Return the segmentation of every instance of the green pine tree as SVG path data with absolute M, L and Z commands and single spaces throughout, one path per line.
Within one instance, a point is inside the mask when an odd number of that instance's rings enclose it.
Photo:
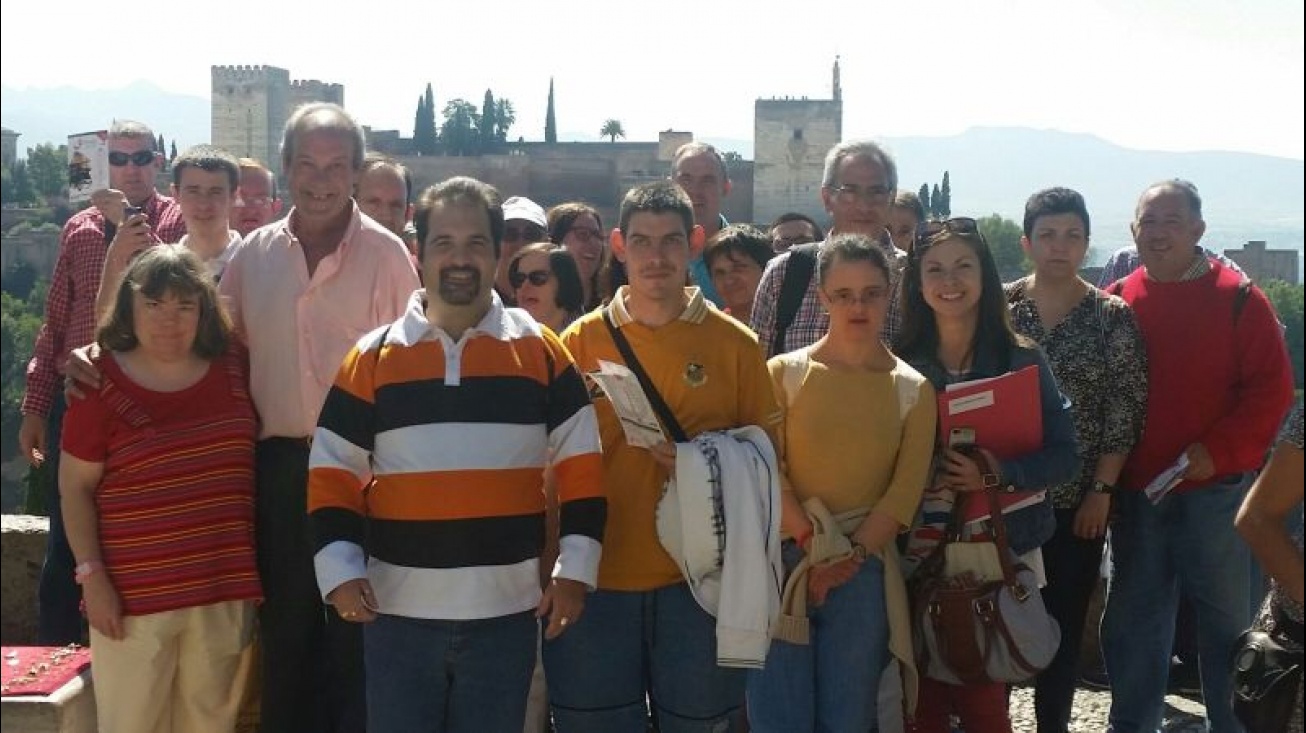
M 550 143 L 557 143 L 557 133 L 554 97 L 554 85 L 552 77 L 550 82 L 547 106 L 545 128 L 545 142 Z
M 928 183 L 923 183 L 920 187 L 918 194 L 922 207 L 928 217 L 931 210 L 930 191 Z
M 949 172 L 945 170 L 940 191 L 942 198 L 940 206 L 941 211 L 944 218 L 950 217 L 951 213 L 951 197 L 950 176 Z

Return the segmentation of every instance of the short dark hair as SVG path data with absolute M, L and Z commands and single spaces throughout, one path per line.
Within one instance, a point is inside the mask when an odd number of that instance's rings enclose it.
M 122 352 L 130 351 L 140 344 L 134 325 L 134 293 L 139 292 L 147 298 L 158 299 L 169 293 L 179 297 L 195 296 L 199 302 L 200 312 L 198 328 L 192 351 L 201 358 L 212 359 L 225 353 L 231 338 L 231 322 L 229 316 L 221 306 L 213 279 L 207 268 L 195 254 L 182 245 L 162 244 L 148 247 L 131 262 L 119 285 L 112 310 L 104 317 L 97 331 L 97 341 L 102 348 Z
M 1027 340 L 1017 334 L 1012 327 L 1003 284 L 990 248 L 984 236 L 979 231 L 963 234 L 946 229 L 923 241 L 916 241 L 900 280 L 900 308 L 902 324 L 891 350 L 906 361 L 938 362 L 939 331 L 933 310 L 924 299 L 922 281 L 922 261 L 927 252 L 936 245 L 955 239 L 969 246 L 979 259 L 981 270 L 981 290 L 977 325 L 973 345 L 973 355 L 991 354 L 1005 370 L 1009 365 L 1013 348 L 1029 344 Z
M 887 283 L 892 279 L 888 259 L 882 249 L 870 238 L 862 234 L 851 233 L 837 235 L 824 241 L 817 250 L 817 269 L 816 274 L 818 286 L 823 286 L 833 265 L 839 263 L 868 262 L 883 273 Z
M 1202 200 L 1196 185 L 1184 179 L 1176 178 L 1155 183 L 1149 186 L 1140 197 L 1140 203 L 1142 197 L 1155 190 L 1166 189 L 1180 193 L 1185 198 L 1191 213 L 1198 219 L 1202 220 Z
M 644 212 L 659 214 L 669 213 L 678 215 L 683 221 L 685 234 L 688 235 L 694 228 L 694 214 L 690 198 L 680 187 L 670 181 L 656 181 L 634 187 L 626 193 L 620 205 L 619 228 L 623 236 L 628 234 L 629 223 L 633 214 Z
M 911 191 L 899 191 L 896 195 L 892 203 L 892 207 L 909 210 L 915 218 L 918 224 L 926 221 L 927 215 L 925 208 L 918 194 Z
M 533 254 L 542 254 L 546 255 L 550 270 L 558 284 L 555 300 L 556 305 L 573 316 L 583 313 L 585 307 L 583 286 L 578 265 L 574 257 L 565 247 L 549 242 L 539 242 L 522 247 L 510 260 L 508 272 L 510 279 L 519 272 L 520 262 L 524 257 Z
M 226 172 L 230 190 L 233 194 L 239 186 L 240 176 L 240 164 L 234 155 L 214 146 L 202 144 L 189 147 L 173 161 L 173 184 L 180 188 L 184 170 L 192 167 L 212 173 L 217 172 Z
M 413 194 L 412 188 L 413 184 L 411 174 L 407 167 L 397 159 L 383 153 L 375 151 L 369 151 L 365 155 L 359 170 L 360 177 L 374 169 L 383 168 L 389 168 L 401 177 L 405 183 L 406 193 L 406 201 L 411 203 Z
M 723 257 L 736 256 L 753 260 L 764 269 L 767 262 L 776 255 L 769 236 L 764 232 L 750 225 L 733 224 L 721 230 L 704 253 L 704 263 L 710 269 L 715 261 Z
M 464 203 L 482 207 L 486 213 L 490 227 L 495 258 L 500 256 L 504 227 L 504 216 L 500 194 L 493 186 L 469 177 L 454 177 L 429 187 L 420 195 L 415 209 L 414 224 L 417 232 L 419 261 L 423 259 L 425 248 L 430 231 L 429 216 L 437 204 Z
M 315 102 L 300 106 L 290 116 L 283 131 L 282 146 L 282 156 L 283 170 L 289 171 L 294 157 L 296 144 L 302 135 L 319 130 L 329 130 L 353 139 L 354 147 L 351 163 L 354 171 L 360 170 L 366 153 L 366 141 L 363 129 L 356 119 L 339 105 L 325 102 Z
M 602 299 L 604 289 L 601 284 L 605 275 L 609 270 L 613 259 L 610 247 L 608 247 L 601 214 L 596 208 L 586 203 L 577 201 L 558 204 L 550 208 L 547 213 L 547 234 L 550 242 L 561 245 L 577 219 L 584 215 L 589 215 L 594 218 L 604 239 L 601 259 L 591 279 L 592 301 L 585 304 L 586 309 L 599 305 Z
M 794 221 L 801 221 L 807 223 L 813 230 L 815 241 L 821 241 L 826 237 L 822 227 L 811 217 L 805 214 L 797 212 L 788 212 L 780 215 L 769 225 L 768 231 L 773 230 L 782 224 Z
M 1074 214 L 1080 218 L 1084 227 L 1084 234 L 1086 238 L 1090 235 L 1090 219 L 1083 196 L 1072 189 L 1061 187 L 1055 187 L 1041 190 L 1030 196 L 1026 203 L 1023 224 L 1023 232 L 1026 238 L 1032 237 L 1035 224 L 1039 217 L 1064 214 Z

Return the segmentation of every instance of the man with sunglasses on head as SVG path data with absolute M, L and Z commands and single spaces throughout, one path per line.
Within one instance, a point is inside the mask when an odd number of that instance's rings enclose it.
M 826 155 L 821 191 L 822 203 L 832 219 L 829 237 L 841 234 L 863 234 L 875 241 L 887 255 L 891 268 L 889 309 L 881 336 L 891 344 L 900 322 L 897 289 L 906 253 L 894 246 L 887 225 L 898 182 L 896 164 L 887 151 L 871 141 L 847 141 L 834 146 Z M 822 309 L 814 269 L 817 243 L 793 246 L 769 262 L 760 282 L 751 317 L 751 325 L 769 357 L 808 346 L 824 336 L 829 327 L 829 315 Z
M 496 273 L 494 288 L 506 305 L 516 305 L 515 292 L 509 281 L 509 271 L 508 264 L 520 249 L 529 244 L 548 241 L 547 230 L 547 219 L 544 209 L 531 199 L 520 196 L 513 196 L 503 201 L 504 225 L 501 255 Z
M 95 303 L 108 245 L 129 211 L 120 203 L 102 210 L 94 205 L 74 215 L 63 228 L 55 267 L 46 301 L 45 316 L 27 371 L 27 388 L 21 407 L 23 418 L 19 432 L 20 451 L 33 466 L 48 463 L 45 501 L 51 518 L 46 557 L 40 578 L 38 644 L 60 645 L 84 641 L 79 589 L 74 581 L 74 560 L 64 532 L 57 482 L 61 425 L 65 406 L 61 388 L 63 367 L 71 349 L 93 342 L 96 328 Z M 176 242 L 187 232 L 177 202 L 156 192 L 154 179 L 164 159 L 155 149 L 156 136 L 148 126 L 131 120 L 115 120 L 108 133 L 110 187 L 122 192 L 128 205 L 144 215 L 153 241 Z

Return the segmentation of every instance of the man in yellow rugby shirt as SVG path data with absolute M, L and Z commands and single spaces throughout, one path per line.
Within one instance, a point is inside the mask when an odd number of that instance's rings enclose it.
M 584 617 L 565 635 L 544 644 L 544 660 L 557 733 L 644 733 L 651 703 L 661 733 L 735 730 L 742 715 L 746 671 L 717 667 L 715 620 L 697 604 L 678 568 L 659 542 L 655 523 L 657 503 L 675 460 L 675 445 L 667 442 L 650 450 L 629 445 L 609 402 L 600 396 L 594 401 L 601 432 L 608 515 L 597 589 L 588 600 Z M 594 372 L 600 360 L 625 364 L 611 334 L 622 334 L 686 435 L 757 424 L 773 435 L 780 416 L 761 349 L 750 330 L 708 304 L 697 287 L 684 288 L 689 262 L 703 250 L 705 238 L 686 193 L 667 181 L 633 188 L 622 201 L 618 229 L 611 234 L 612 251 L 626 265 L 630 283 L 618 290 L 609 306 L 586 315 L 565 332 L 562 339 L 584 372 Z

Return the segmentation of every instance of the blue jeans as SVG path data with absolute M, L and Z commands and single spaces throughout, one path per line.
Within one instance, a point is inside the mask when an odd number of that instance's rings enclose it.
M 1101 633 L 1103 652 L 1112 688 L 1111 727 L 1115 733 L 1152 733 L 1160 728 L 1167 685 L 1177 609 L 1181 593 L 1193 603 L 1203 692 L 1211 732 L 1234 733 L 1243 730 L 1232 715 L 1229 658 L 1235 638 L 1249 625 L 1250 550 L 1236 533 L 1232 522 L 1248 488 L 1248 476 L 1240 475 L 1167 498 L 1154 507 L 1141 492 L 1121 492 L 1116 498 L 1120 516 L 1111 529 L 1113 563 Z
M 47 435 L 45 467 L 48 477 L 45 486 L 45 502 L 49 520 L 46 553 L 40 574 L 38 590 L 39 618 L 37 642 L 41 644 L 62 646 L 71 643 L 86 644 L 86 624 L 80 608 L 81 592 L 74 579 L 75 561 L 64 529 L 58 479 L 60 460 L 62 421 L 66 410 L 64 396 L 60 392 L 55 395 L 47 420 Z
M 651 591 L 635 592 L 599 590 L 589 595 L 583 617 L 556 640 L 543 642 L 543 657 L 556 733 L 644 733 L 648 728 L 647 700 L 651 702 L 660 733 L 728 733 L 740 728 L 747 675 L 744 670 L 716 666 L 715 620 L 699 606 L 684 583 Z
M 523 730 L 527 695 L 535 662 L 538 624 L 531 611 L 496 618 L 460 621 L 429 620 L 383 615 L 364 627 L 367 703 L 367 730 L 371 733 L 519 733 Z
M 749 721 L 754 733 L 809 733 L 815 731 L 874 731 L 878 729 L 877 698 L 880 678 L 888 661 L 889 630 L 885 603 L 883 562 L 871 556 L 852 579 L 831 591 L 823 605 L 809 610 L 811 644 L 801 645 L 773 640 L 764 669 L 751 673 L 748 688 Z M 792 543 L 786 543 L 783 556 L 788 570 L 796 565 L 802 554 Z

